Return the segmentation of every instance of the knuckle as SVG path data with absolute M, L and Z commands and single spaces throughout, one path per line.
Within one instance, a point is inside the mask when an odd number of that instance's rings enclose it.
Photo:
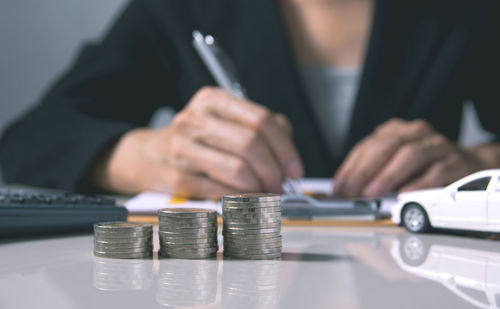
M 260 131 L 260 130 L 264 129 L 271 120 L 272 119 L 272 115 L 271 111 L 267 108 L 266 107 L 262 107 L 258 109 L 258 110 L 256 118 L 256 129 Z
M 433 130 L 432 127 L 426 120 L 422 119 L 415 119 L 417 120 L 413 120 L 410 124 L 413 129 L 417 132 L 430 132 Z
M 233 161 L 231 164 L 232 168 L 231 169 L 231 175 L 233 179 L 237 179 L 240 180 L 244 178 L 247 172 L 247 167 L 245 163 L 242 159 L 236 158 L 237 159 L 233 159 Z
M 443 174 L 444 173 L 448 170 L 448 165 L 447 163 L 443 161 L 438 161 L 440 162 L 435 163 L 432 168 L 430 174 L 434 177 L 436 177 Z
M 184 153 L 184 147 L 183 143 L 181 139 L 177 137 L 173 137 L 170 141 L 168 149 L 169 156 L 172 160 L 176 161 L 181 159 L 183 157 Z
M 422 147 L 417 143 L 409 143 L 411 144 L 406 144 L 401 147 L 400 151 L 399 151 L 402 156 L 407 157 L 411 157 L 416 155 L 420 155 L 422 152 Z
M 442 134 L 437 134 L 433 136 L 432 140 L 432 144 L 435 146 L 443 146 L 448 144 L 448 139 Z
M 259 134 L 255 131 L 250 131 L 243 139 L 243 149 L 244 153 L 252 153 L 257 147 L 259 143 Z

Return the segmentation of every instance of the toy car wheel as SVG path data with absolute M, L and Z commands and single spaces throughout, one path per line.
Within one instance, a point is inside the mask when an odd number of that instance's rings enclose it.
M 419 233 L 424 233 L 430 231 L 431 227 L 426 213 L 424 209 L 419 205 L 414 203 L 406 206 L 405 207 L 402 214 L 402 221 L 404 225 L 410 232 Z
M 427 258 L 429 250 L 429 244 L 427 241 L 427 239 L 422 236 L 417 236 L 409 234 L 400 234 L 400 255 L 403 260 L 407 265 L 414 266 L 419 266 L 424 263 Z

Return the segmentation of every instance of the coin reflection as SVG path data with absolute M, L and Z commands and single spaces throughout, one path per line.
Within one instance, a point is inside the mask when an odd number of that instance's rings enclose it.
M 153 280 L 152 260 L 114 259 L 94 257 L 93 272 L 93 284 L 96 289 L 107 291 L 115 291 L 138 290 L 146 289 L 152 286 Z
M 157 302 L 162 305 L 169 306 L 201 306 L 210 304 L 216 301 L 218 260 L 192 260 L 170 259 L 163 259 L 160 263 L 160 269 L 157 296 Z
M 225 260 L 223 265 L 222 288 L 222 308 L 279 308 L 279 281 L 281 261 L 275 260 L 247 261 Z

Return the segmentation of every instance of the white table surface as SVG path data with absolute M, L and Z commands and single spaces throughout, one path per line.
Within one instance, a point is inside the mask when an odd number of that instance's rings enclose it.
M 91 234 L 0 240 L 0 308 L 66 308 L 160 308 L 166 307 L 225 308 L 482 308 L 497 308 L 500 304 L 500 242 L 486 239 L 439 235 L 411 235 L 398 228 L 293 227 L 283 227 L 283 259 L 270 261 L 227 260 L 220 254 L 214 260 L 177 260 L 154 257 L 146 260 L 124 260 L 97 258 L 92 255 L 93 239 Z

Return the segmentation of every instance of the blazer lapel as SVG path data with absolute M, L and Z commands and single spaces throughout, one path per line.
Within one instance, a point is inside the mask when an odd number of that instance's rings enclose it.
M 365 59 L 364 69 L 356 103 L 352 117 L 351 125 L 344 151 L 346 155 L 357 141 L 370 134 L 378 125 L 394 116 L 403 117 L 412 99 L 413 90 L 422 82 L 425 68 L 436 41 L 439 23 L 437 17 L 423 19 L 425 8 L 420 8 L 417 1 L 416 3 L 405 1 L 400 2 L 379 0 L 376 5 L 374 14 L 372 32 Z

